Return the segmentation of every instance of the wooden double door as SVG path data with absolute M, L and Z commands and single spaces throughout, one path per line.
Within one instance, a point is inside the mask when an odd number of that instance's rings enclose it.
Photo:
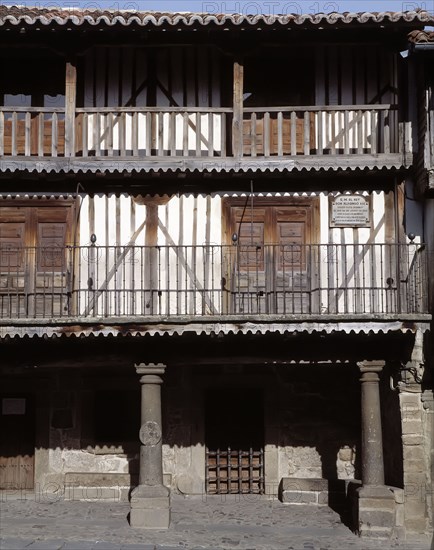
M 25 202 L 1 206 L 0 213 L 0 313 L 2 317 L 52 317 L 64 315 L 68 305 L 68 261 L 66 253 L 66 243 L 71 242 L 72 213 L 72 202 L 56 201 L 41 201 L 41 206 L 31 206 Z
M 285 198 L 247 198 L 228 199 L 225 203 L 225 223 L 226 242 L 232 242 L 227 247 L 226 261 L 225 288 L 227 292 L 227 309 L 232 313 L 262 313 L 266 314 L 307 313 L 311 312 L 311 294 L 314 275 L 312 271 L 312 259 L 315 254 L 315 248 L 312 244 L 313 230 L 313 220 L 315 203 L 309 199 L 296 201 Z

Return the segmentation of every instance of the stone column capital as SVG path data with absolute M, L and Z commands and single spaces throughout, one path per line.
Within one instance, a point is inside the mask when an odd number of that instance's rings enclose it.
M 149 382 L 147 383 L 158 383 L 158 379 L 161 381 L 160 375 L 163 375 L 165 373 L 166 365 L 161 363 L 147 363 L 149 364 L 143 363 L 135 364 L 135 367 L 137 374 L 142 375 L 141 382 L 144 383 Z M 150 376 L 155 377 L 155 382 L 151 382 Z
M 362 374 L 369 373 L 373 373 L 377 374 L 381 372 L 383 369 L 385 365 L 385 361 L 383 360 L 366 360 L 358 362 L 357 363 L 357 367 L 358 365 L 360 371 Z

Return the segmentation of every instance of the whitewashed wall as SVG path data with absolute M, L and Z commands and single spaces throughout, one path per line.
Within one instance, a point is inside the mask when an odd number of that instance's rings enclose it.
M 80 243 L 83 247 L 78 286 L 82 291 L 79 305 L 82 313 L 98 315 L 193 314 L 218 314 L 228 309 L 228 295 L 222 292 L 222 278 L 231 271 L 236 247 L 222 241 L 222 196 L 173 196 L 166 204 L 158 206 L 158 229 L 154 248 L 145 247 L 146 223 L 146 206 L 135 203 L 133 197 L 108 195 L 91 197 L 83 195 L 80 219 Z M 394 227 L 386 228 L 386 210 L 392 203 L 384 191 L 363 194 L 370 197 L 372 223 L 370 228 L 331 228 L 329 222 L 330 195 L 325 192 L 309 195 L 319 200 L 319 228 L 310 248 L 306 249 L 309 264 L 303 277 L 310 279 L 307 284 L 313 290 L 314 308 L 322 312 L 363 313 L 372 307 L 385 312 L 392 310 L 396 296 L 386 285 L 386 279 L 393 278 L 392 287 L 396 286 L 399 274 L 396 268 L 398 255 L 397 249 L 381 246 L 384 242 L 393 243 Z M 91 245 L 91 234 L 97 235 L 96 248 Z M 279 196 L 283 204 L 290 194 Z M 251 309 L 245 312 L 255 313 L 260 310 Z M 345 292 L 346 287 L 354 290 Z

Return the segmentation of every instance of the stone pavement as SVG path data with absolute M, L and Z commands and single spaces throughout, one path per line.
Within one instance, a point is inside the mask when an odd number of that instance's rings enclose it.
M 253 495 L 218 497 L 172 497 L 172 524 L 168 531 L 143 531 L 132 529 L 127 522 L 129 507 L 127 502 L 103 501 L 62 501 L 53 497 L 41 499 L 34 495 L 28 495 L 24 498 L 3 492 L 0 496 L 0 550 L 9 550 L 126 550 L 222 549 L 281 550 L 367 550 L 380 548 L 384 550 L 431 550 L 431 537 L 387 541 L 361 540 L 342 524 L 338 515 L 331 508 L 292 504 L 282 504 L 276 499 L 268 499 Z

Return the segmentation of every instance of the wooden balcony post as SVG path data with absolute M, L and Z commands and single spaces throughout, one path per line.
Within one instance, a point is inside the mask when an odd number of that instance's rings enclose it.
M 155 203 L 148 203 L 146 206 L 146 219 L 145 242 L 146 247 L 145 256 L 146 265 L 145 268 L 145 288 L 148 289 L 149 295 L 148 299 L 146 303 L 148 309 L 147 313 L 156 314 L 158 301 L 157 300 L 158 278 L 158 253 L 157 249 L 158 239 L 158 205 Z
M 237 158 L 241 158 L 243 154 L 243 93 L 244 67 L 242 58 L 237 58 L 234 60 L 233 81 L 233 128 L 232 135 L 233 145 L 232 143 L 233 156 Z
M 71 57 L 66 60 L 66 68 L 65 75 L 66 73 L 65 86 L 65 157 L 75 156 L 75 115 L 76 103 L 77 79 L 76 62 L 75 58 Z

